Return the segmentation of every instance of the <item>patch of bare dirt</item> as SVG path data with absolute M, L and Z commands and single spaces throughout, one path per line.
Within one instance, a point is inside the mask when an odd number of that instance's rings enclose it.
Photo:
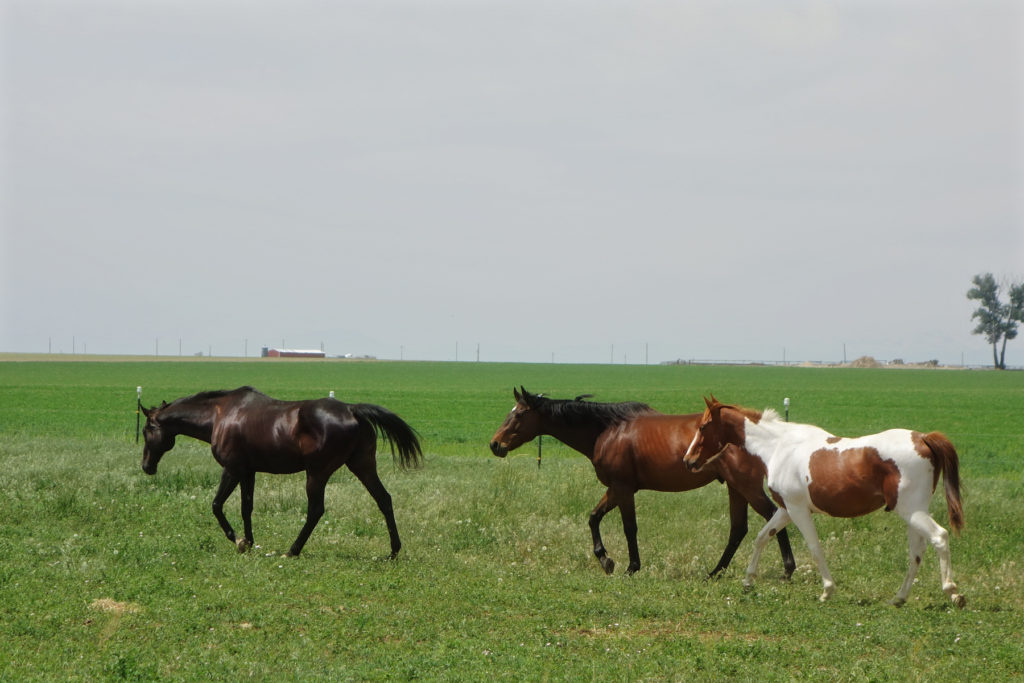
M 96 610 L 120 615 L 127 613 L 137 613 L 141 611 L 141 606 L 135 603 L 117 601 L 110 598 L 97 598 L 90 604 L 90 608 Z

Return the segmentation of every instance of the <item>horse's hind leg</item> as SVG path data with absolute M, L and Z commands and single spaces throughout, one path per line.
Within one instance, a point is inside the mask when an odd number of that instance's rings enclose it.
M 719 561 L 715 568 L 709 573 L 708 578 L 713 577 L 723 570 L 728 567 L 738 547 L 748 531 L 747 502 L 740 492 L 728 485 L 730 517 L 730 532 L 727 544 Z
M 223 509 L 224 503 L 234 490 L 239 482 L 225 469 L 223 471 L 219 486 L 212 503 L 212 510 L 226 536 L 231 542 L 235 543 L 236 539 L 235 532 L 224 514 Z
M 636 514 L 634 493 L 631 491 L 627 493 L 618 495 L 620 512 L 629 555 L 629 563 L 626 572 L 629 576 L 641 569 L 641 564 L 638 547 Z
M 966 598 L 958 592 L 958 586 L 953 582 L 949 544 L 949 533 L 941 526 L 925 511 L 921 510 L 911 514 L 908 524 L 912 527 L 932 544 L 935 549 L 939 559 L 941 581 L 943 590 L 951 600 L 955 606 L 962 608 L 966 605 Z
M 236 544 L 239 552 L 245 552 L 254 545 L 254 540 L 251 520 L 254 503 L 255 472 L 247 472 L 241 476 L 239 481 L 241 492 L 241 509 L 244 531 L 244 538 L 236 540 Z
M 923 558 L 923 554 L 928 540 L 913 526 L 908 523 L 907 531 L 908 543 L 908 554 L 909 558 L 908 569 L 905 579 L 897 594 L 890 604 L 898 607 L 905 604 Z
M 401 544 L 394 514 L 392 498 L 380 480 L 376 467 L 375 451 L 371 450 L 368 456 L 357 457 L 348 463 L 349 468 L 364 486 L 373 498 L 385 519 L 390 538 L 391 552 L 390 558 L 394 560 L 401 548 Z
M 605 515 L 617 506 L 609 488 L 596 507 L 592 510 L 589 520 L 589 525 L 592 533 L 593 547 L 594 554 L 600 563 L 605 573 L 609 575 L 614 571 L 615 562 L 607 554 L 600 532 L 600 523 Z
M 286 556 L 294 557 L 299 555 L 310 535 L 323 515 L 325 509 L 324 504 L 325 488 L 329 475 L 325 477 L 307 472 L 306 490 L 307 494 L 307 515 L 306 521 Z

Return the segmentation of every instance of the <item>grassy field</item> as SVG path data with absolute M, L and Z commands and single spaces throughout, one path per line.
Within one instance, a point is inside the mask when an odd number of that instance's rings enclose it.
M 1024 620 L 1024 511 L 1024 373 L 740 367 L 669 367 L 306 361 L 36 362 L 0 359 L 0 680 L 107 679 L 377 679 L 676 680 L 680 679 L 1019 680 L 1024 672 L 1020 633 Z M 792 399 L 791 417 L 849 436 L 899 426 L 947 432 L 960 452 L 968 529 L 951 543 L 955 578 L 969 599 L 966 610 L 953 610 L 939 588 L 936 557 L 930 549 L 906 608 L 888 606 L 906 571 L 906 531 L 900 519 L 882 512 L 853 520 L 815 519 L 838 589 L 830 604 L 819 605 L 820 582 L 798 531 L 791 530 L 799 570 L 785 583 L 777 550 L 766 552 L 756 590 L 745 594 L 740 583 L 753 535 L 720 581 L 703 580 L 723 548 L 728 528 L 725 488 L 716 485 L 685 494 L 640 493 L 637 505 L 643 568 L 635 577 L 604 576 L 591 553 L 586 517 L 603 492 L 587 459 L 545 438 L 543 466 L 538 470 L 534 443 L 504 461 L 490 456 L 486 443 L 512 404 L 513 385 L 558 398 L 593 392 L 596 400 L 642 400 L 665 412 L 696 412 L 712 390 L 721 400 L 781 410 L 783 396 Z M 370 497 L 345 469 L 327 487 L 327 512 L 299 559 L 282 558 L 302 523 L 305 507 L 302 476 L 258 476 L 253 520 L 258 549 L 240 556 L 223 536 L 209 509 L 220 472 L 206 445 L 181 437 L 154 477 L 143 475 L 135 439 L 135 388 L 141 384 L 146 405 L 204 390 L 250 384 L 278 398 L 313 398 L 334 390 L 341 400 L 379 403 L 397 412 L 420 432 L 427 456 L 424 468 L 402 473 L 382 453 L 379 468 L 393 498 L 404 547 L 397 561 L 388 561 L 387 531 Z M 617 512 L 602 527 L 609 552 L 624 568 L 626 552 Z M 936 495 L 931 513 L 947 526 L 944 502 Z M 237 492 L 225 509 L 239 525 Z

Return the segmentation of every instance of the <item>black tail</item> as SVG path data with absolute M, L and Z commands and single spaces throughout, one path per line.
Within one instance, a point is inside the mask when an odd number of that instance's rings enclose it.
M 417 433 L 397 415 L 383 407 L 371 404 L 355 404 L 350 406 L 353 413 L 357 419 L 369 422 L 388 443 L 393 456 L 397 455 L 398 461 L 402 468 L 417 467 L 421 466 L 422 452 Z

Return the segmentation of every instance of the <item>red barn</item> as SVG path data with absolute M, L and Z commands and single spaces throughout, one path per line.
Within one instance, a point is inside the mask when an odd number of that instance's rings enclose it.
M 284 349 L 270 348 L 264 348 L 262 353 L 263 357 L 286 358 L 326 358 L 325 352 L 320 350 Z

